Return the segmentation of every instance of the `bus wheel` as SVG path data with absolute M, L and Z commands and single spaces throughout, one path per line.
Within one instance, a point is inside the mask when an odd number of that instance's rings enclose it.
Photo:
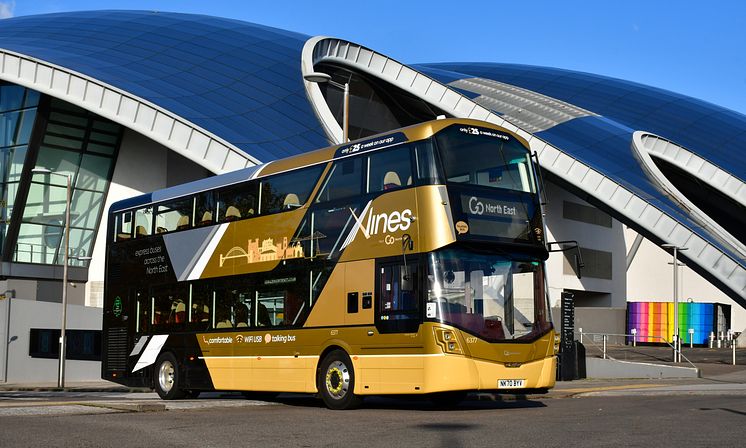
M 335 350 L 327 355 L 320 364 L 319 374 L 317 380 L 317 386 L 320 394 L 324 402 L 328 408 L 336 410 L 352 409 L 360 405 L 363 400 L 354 394 L 355 377 L 352 362 L 345 352 L 339 350 Z
M 167 400 L 183 398 L 185 394 L 179 387 L 179 374 L 176 359 L 172 353 L 166 352 L 159 357 L 156 363 L 154 372 L 155 376 L 154 380 L 155 390 L 162 399 Z

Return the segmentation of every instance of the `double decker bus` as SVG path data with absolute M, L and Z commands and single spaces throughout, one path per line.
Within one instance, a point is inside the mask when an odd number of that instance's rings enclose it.
M 426 394 L 440 402 L 456 403 L 471 391 L 545 391 L 554 385 L 558 342 L 550 317 L 544 263 L 548 255 L 535 165 L 524 139 L 500 127 L 474 120 L 441 119 L 119 201 L 109 209 L 103 332 L 102 378 L 125 385 L 153 387 L 164 400 L 196 396 L 203 391 L 224 390 L 257 393 L 297 392 L 318 394 L 330 409 L 356 407 L 365 395 Z

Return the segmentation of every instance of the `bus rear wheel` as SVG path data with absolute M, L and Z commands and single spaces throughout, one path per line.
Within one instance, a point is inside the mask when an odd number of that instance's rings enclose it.
M 165 400 L 179 399 L 185 397 L 185 392 L 179 388 L 180 384 L 179 372 L 175 356 L 172 353 L 168 352 L 160 355 L 156 362 L 154 370 L 154 386 L 156 391 L 161 398 Z
M 317 382 L 317 386 L 322 399 L 327 407 L 334 410 L 354 409 L 360 405 L 362 401 L 360 397 L 354 394 L 355 378 L 353 366 L 349 356 L 344 352 L 340 350 L 336 350 L 329 353 L 321 362 Z

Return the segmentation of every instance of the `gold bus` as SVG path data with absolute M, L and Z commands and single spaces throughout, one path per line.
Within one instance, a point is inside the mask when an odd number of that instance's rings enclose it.
M 164 400 L 196 396 L 202 391 L 291 392 L 318 393 L 329 408 L 353 408 L 365 395 L 424 394 L 443 402 L 456 403 L 471 391 L 545 391 L 554 385 L 558 344 L 550 317 L 544 266 L 547 254 L 535 166 L 526 141 L 505 129 L 475 120 L 441 119 L 166 189 L 115 203 L 109 210 L 104 313 L 102 378 L 126 385 L 152 387 Z

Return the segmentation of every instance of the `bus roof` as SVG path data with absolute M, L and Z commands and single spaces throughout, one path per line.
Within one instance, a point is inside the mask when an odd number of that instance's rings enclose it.
M 373 151 L 409 141 L 421 140 L 429 137 L 446 127 L 453 124 L 461 124 L 495 128 L 512 135 L 528 148 L 528 143 L 521 137 L 496 125 L 490 123 L 469 119 L 448 118 L 434 120 L 356 140 L 347 143 L 310 151 L 306 153 L 254 166 L 223 174 L 166 188 L 119 201 L 112 204 L 108 213 L 114 213 L 163 201 L 222 187 L 268 175 L 332 160 L 356 153 Z M 358 152 L 359 147 L 363 149 Z
M 213 189 L 229 185 L 251 179 L 266 164 L 262 164 L 219 175 L 198 180 L 155 191 L 119 201 L 112 204 L 109 211 L 111 213 L 166 200 Z

